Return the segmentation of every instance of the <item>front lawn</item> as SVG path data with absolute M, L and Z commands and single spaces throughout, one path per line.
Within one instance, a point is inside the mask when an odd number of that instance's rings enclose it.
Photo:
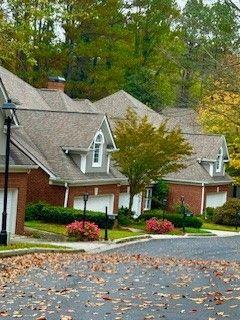
M 236 228 L 232 226 L 221 225 L 212 223 L 213 222 L 203 222 L 203 224 L 202 228 L 205 229 L 213 230 L 228 231 L 236 231 Z M 240 231 L 240 228 L 238 228 L 238 231 Z
M 45 244 L 27 243 L 13 243 L 15 244 L 10 244 L 6 246 L 0 246 L 0 251 L 12 250 L 19 249 L 37 248 L 44 248 L 55 249 L 64 248 L 66 247 L 62 247 L 54 245 Z
M 57 224 L 47 223 L 40 221 L 32 221 L 34 220 L 25 222 L 25 226 L 27 227 L 49 232 L 62 235 L 67 236 L 66 228 L 65 225 L 61 225 Z M 144 234 L 144 232 L 133 232 L 128 230 L 122 229 L 112 229 L 108 230 L 108 236 L 110 240 L 113 240 L 123 238 L 140 235 Z M 105 230 L 101 229 L 101 237 L 104 238 L 104 234 Z

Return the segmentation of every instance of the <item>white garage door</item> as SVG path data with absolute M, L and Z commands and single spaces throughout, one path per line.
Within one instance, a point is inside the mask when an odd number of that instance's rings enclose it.
M 222 206 L 226 201 L 227 199 L 227 192 L 220 192 L 216 193 L 208 193 L 206 196 L 206 207 L 210 207 L 214 208 Z
M 141 213 L 141 211 L 142 195 L 140 194 L 134 196 L 133 203 L 132 211 L 135 212 L 135 217 L 139 216 Z M 123 208 L 128 208 L 129 204 L 129 193 L 120 193 L 119 196 L 119 208 L 125 207 Z
M 11 189 L 8 191 L 8 195 L 7 214 L 7 232 L 10 232 L 11 234 L 15 234 L 16 225 L 17 209 L 17 197 L 18 193 L 17 189 Z M 2 220 L 3 202 L 3 194 L 4 194 L 3 190 L 0 190 L 0 229 L 2 225 Z
M 105 212 L 105 208 L 108 207 L 108 213 L 111 214 L 113 213 L 113 209 L 114 195 L 112 194 L 108 195 L 90 196 L 89 196 L 86 207 L 87 210 L 92 211 Z M 78 197 L 74 199 L 74 208 L 77 209 L 83 210 L 84 206 L 84 204 L 83 197 Z

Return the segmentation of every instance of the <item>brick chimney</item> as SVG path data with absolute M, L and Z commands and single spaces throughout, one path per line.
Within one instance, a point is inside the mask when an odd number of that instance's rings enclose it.
M 65 86 L 65 82 L 66 82 L 65 78 L 61 77 L 57 76 L 59 77 L 49 77 L 48 81 L 47 86 L 48 89 L 52 89 L 64 91 Z

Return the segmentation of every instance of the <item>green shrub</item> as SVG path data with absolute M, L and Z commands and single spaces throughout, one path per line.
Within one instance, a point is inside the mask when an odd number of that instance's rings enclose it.
M 183 216 L 177 213 L 177 214 L 163 213 L 163 211 L 159 210 L 152 210 L 147 212 L 145 212 L 142 216 L 141 214 L 141 218 L 145 220 L 145 221 L 155 217 L 155 218 L 160 219 L 164 218 L 173 223 L 176 228 L 181 228 L 183 225 Z M 188 227 L 197 228 L 201 228 L 203 223 L 200 218 L 198 218 L 194 216 L 190 217 L 186 217 L 185 220 L 185 226 Z
M 240 219 L 238 215 L 240 212 L 240 199 L 234 198 L 230 199 L 223 205 L 224 206 L 219 207 L 214 210 L 213 221 L 215 223 L 223 225 L 235 226 L 240 223 Z
M 26 209 L 26 220 L 40 220 L 45 222 L 61 224 L 68 224 L 75 221 L 79 221 L 83 219 L 83 211 L 72 208 L 66 208 L 59 206 L 52 206 L 47 204 L 41 203 L 34 203 L 28 205 Z M 105 228 L 105 214 L 101 212 L 86 211 L 86 219 L 91 222 L 95 222 L 100 228 Z M 113 228 L 114 221 L 109 219 L 108 224 L 109 228 Z
M 207 207 L 205 210 L 204 214 L 205 218 L 211 221 L 212 221 L 214 213 L 214 208 L 210 207 Z
M 128 208 L 122 208 L 118 210 L 118 217 L 117 217 L 119 225 L 123 226 L 127 226 L 132 224 L 133 220 L 132 216 L 129 213 L 129 212 Z

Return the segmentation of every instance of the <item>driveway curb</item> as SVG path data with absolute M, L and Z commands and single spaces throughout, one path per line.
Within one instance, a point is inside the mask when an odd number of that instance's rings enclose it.
M 37 253 L 82 253 L 87 252 L 83 249 L 74 249 L 68 248 L 70 249 L 46 248 L 37 248 L 32 247 L 34 248 L 24 249 L 16 249 L 12 250 L 0 251 L 0 258 L 3 257 L 21 256 L 23 255 Z

